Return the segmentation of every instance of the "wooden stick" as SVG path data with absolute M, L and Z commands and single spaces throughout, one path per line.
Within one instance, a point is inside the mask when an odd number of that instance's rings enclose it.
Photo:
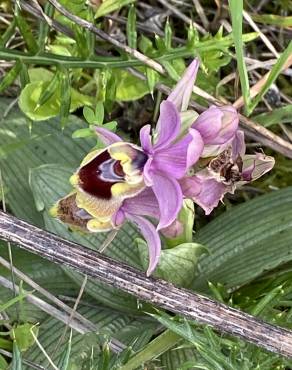
M 171 284 L 162 280 L 153 278 L 147 278 L 144 273 L 101 254 L 59 237 L 29 224 L 5 213 L 0 211 L 0 239 L 18 244 L 22 248 L 59 264 L 71 267 L 78 271 L 131 294 L 142 300 L 146 301 L 175 313 L 203 324 L 207 324 L 221 332 L 236 336 L 267 350 L 288 357 L 292 357 L 292 331 L 266 323 L 250 315 L 188 290 L 178 288 Z

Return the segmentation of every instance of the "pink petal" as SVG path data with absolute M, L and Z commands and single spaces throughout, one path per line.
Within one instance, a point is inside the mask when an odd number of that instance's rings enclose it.
M 220 133 L 219 141 L 215 142 L 218 144 L 222 144 L 233 138 L 238 128 L 239 122 L 239 118 L 237 110 L 231 105 L 226 106 L 218 107 L 221 111 L 223 113 L 222 126 Z
M 145 164 L 143 169 L 143 173 L 144 181 L 147 186 L 152 186 L 153 182 L 152 177 L 152 168 L 153 158 L 148 158 L 147 162 Z
M 192 127 L 198 130 L 201 134 L 204 140 L 205 144 L 210 145 L 220 145 L 224 144 L 233 138 L 238 128 L 239 119 L 238 114 L 236 110 L 233 106 L 224 106 L 220 107 L 212 106 L 199 115 L 199 116 L 193 124 Z
M 120 226 L 124 223 L 125 219 L 125 214 L 123 210 L 121 209 L 122 207 L 115 213 L 116 214 L 112 217 L 112 221 L 113 225 L 118 226 L 116 227 Z
M 154 146 L 155 151 L 156 150 L 164 148 L 170 145 L 177 137 L 180 131 L 181 123 L 179 113 L 173 103 L 169 101 L 163 101 L 160 106 L 160 116 L 157 125 L 157 141 Z
M 154 226 L 147 220 L 142 217 L 128 213 L 125 214 L 128 220 L 136 224 L 140 230 L 148 245 L 149 251 L 149 265 L 146 274 L 149 277 L 158 264 L 161 251 L 161 243 L 159 235 Z
M 159 230 L 168 226 L 175 220 L 182 206 L 182 202 L 183 198 L 181 189 L 179 184 L 174 178 L 157 171 L 152 174 L 153 183 L 152 187 L 157 200 L 159 205 L 160 215 L 160 219 L 156 230 Z
M 246 149 L 246 147 L 244 137 L 244 132 L 240 130 L 238 130 L 233 140 L 232 141 L 232 157 L 234 160 L 239 156 L 243 157 L 245 153 Z
M 170 95 L 168 96 L 167 100 L 173 103 L 179 111 L 185 111 L 188 107 L 192 92 L 199 66 L 199 60 L 195 58 L 185 71 L 182 77 L 174 88 Z
M 98 136 L 105 145 L 110 145 L 114 143 L 124 141 L 120 137 L 111 131 L 108 130 L 99 126 L 95 126 L 95 130 Z
M 151 127 L 150 125 L 146 125 L 142 127 L 140 131 L 140 139 L 141 145 L 144 151 L 149 154 L 152 153 L 153 149 L 152 150 L 151 134 L 150 136 Z
M 208 171 L 209 170 L 202 170 L 195 175 L 190 177 L 185 177 L 179 181 L 182 189 L 182 191 L 184 196 L 191 199 L 204 210 L 206 215 L 210 214 L 214 208 L 218 206 L 219 202 L 223 197 L 226 192 L 232 191 L 231 187 L 216 181 Z
M 191 198 L 191 199 L 197 196 L 200 192 L 202 187 L 201 185 L 201 181 L 195 176 L 186 176 L 179 180 L 183 195 L 187 198 Z
M 148 187 L 135 197 L 126 199 L 123 203 L 122 207 L 123 211 L 128 213 L 152 217 L 159 219 L 160 214 L 159 211 L 159 207 L 157 199 L 152 189 Z
M 223 114 L 219 108 L 215 106 L 212 106 L 206 110 L 202 113 L 201 113 L 193 124 L 192 127 L 200 132 L 205 144 L 220 144 L 215 141 L 219 135 L 220 130 L 222 126 L 222 122 Z
M 204 147 L 204 143 L 200 134 L 197 130 L 189 129 L 189 134 L 179 141 L 171 146 L 162 150 L 155 151 L 155 155 L 153 161 L 152 167 L 173 177 L 178 179 L 183 177 L 190 166 L 191 166 L 197 162 L 201 155 Z
M 197 178 L 201 183 L 201 189 L 200 193 L 192 198 L 194 202 L 198 205 L 204 210 L 206 215 L 210 214 L 214 208 L 218 206 L 220 200 L 223 200 L 224 194 L 230 191 L 229 187 L 211 178 L 207 179 L 201 178 Z
M 184 225 L 178 220 L 175 220 L 172 224 L 167 227 L 160 230 L 163 235 L 167 238 L 172 239 L 176 238 L 183 233 L 184 229 Z

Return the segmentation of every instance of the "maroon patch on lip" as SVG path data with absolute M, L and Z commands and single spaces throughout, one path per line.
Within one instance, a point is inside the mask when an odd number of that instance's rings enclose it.
M 112 195 L 111 192 L 111 187 L 119 181 L 106 181 L 101 178 L 102 173 L 100 169 L 100 165 L 107 161 L 111 159 L 111 158 L 107 150 L 101 153 L 87 164 L 80 169 L 78 173 L 79 179 L 79 185 L 83 190 L 91 195 L 96 196 L 100 198 L 106 199 L 110 199 Z M 118 175 L 124 176 L 122 168 L 119 161 L 115 161 L 114 168 Z

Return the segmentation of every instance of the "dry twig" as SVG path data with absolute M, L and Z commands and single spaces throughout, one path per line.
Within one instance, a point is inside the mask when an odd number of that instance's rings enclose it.
M 120 262 L 115 261 L 108 257 L 66 240 L 38 228 L 7 214 L 0 212 L 0 239 L 16 243 L 22 248 L 59 264 L 71 267 L 78 271 L 131 294 L 142 300 L 150 302 L 155 305 L 201 323 L 210 325 L 222 333 L 227 333 L 241 338 L 267 350 L 288 357 L 292 357 L 292 331 L 266 323 L 250 315 L 185 289 L 180 289 L 169 283 L 159 279 L 148 278 L 141 272 Z

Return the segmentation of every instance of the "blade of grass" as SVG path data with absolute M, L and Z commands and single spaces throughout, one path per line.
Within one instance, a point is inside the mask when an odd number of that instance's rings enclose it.
M 14 81 L 17 77 L 20 72 L 22 67 L 21 64 L 20 60 L 18 60 L 10 70 L 9 72 L 5 74 L 0 83 L 0 93 L 7 89 Z
M 126 5 L 133 3 L 136 0 L 106 0 L 108 1 L 103 1 L 100 6 L 99 6 L 95 15 L 95 18 L 98 18 L 115 11 Z
M 35 334 L 31 328 L 31 335 L 32 335 L 34 339 L 36 344 L 47 359 L 52 367 L 53 367 L 54 370 L 59 370 L 57 366 L 54 363 L 50 357 L 41 344 L 38 340 Z
M 250 90 L 247 70 L 246 65 L 244 59 L 244 54 L 242 32 L 243 8 L 243 0 L 229 0 L 229 7 L 231 15 L 233 33 L 236 55 L 237 59 L 237 63 L 241 86 L 243 96 L 245 104 L 245 110 L 249 111 L 250 102 L 251 102 L 250 94 Z
M 70 113 L 71 97 L 71 90 L 70 75 L 68 69 L 64 69 L 63 72 L 60 77 L 61 100 L 60 113 L 60 119 L 62 128 L 64 128 Z
M 137 368 L 144 363 L 153 359 L 157 357 L 163 353 L 177 344 L 181 340 L 181 336 L 174 332 L 170 330 L 166 330 L 148 344 L 139 352 L 132 357 L 126 364 L 122 366 L 119 370 L 133 370 Z
M 265 127 L 269 127 L 280 123 L 288 123 L 292 121 L 292 104 L 287 105 L 287 106 L 276 109 L 271 112 L 264 113 L 253 117 L 251 118 L 256 122 L 261 124 Z
M 39 365 L 35 364 L 30 361 L 23 359 L 23 364 L 24 364 L 30 367 L 28 368 L 30 369 L 43 370 L 47 370 L 45 368 Z M 13 354 L 12 353 L 2 349 L 0 349 L 0 353 L 6 357 L 11 358 L 13 358 Z
M 136 21 L 136 10 L 134 5 L 131 5 L 129 11 L 127 20 L 127 24 L 126 28 L 127 32 L 127 39 L 128 45 L 132 48 L 136 49 L 137 47 L 137 40 Z
M 26 21 L 26 20 L 21 14 L 21 10 L 18 5 L 17 2 L 15 6 L 15 11 L 16 23 L 19 30 L 30 52 L 35 53 L 37 53 L 38 49 L 38 46 L 36 41 L 31 30 L 31 28 Z
M 72 347 L 72 330 L 71 328 L 70 336 L 66 347 L 58 363 L 58 368 L 61 370 L 67 370 L 69 365 L 70 356 Z
M 290 41 L 289 45 L 281 55 L 277 62 L 273 67 L 270 72 L 266 81 L 258 94 L 252 103 L 249 108 L 249 113 L 251 113 L 259 103 L 263 97 L 277 78 L 283 69 L 292 63 L 292 41 Z
M 16 23 L 16 22 L 15 18 L 14 18 L 3 34 L 0 39 L 0 47 L 5 47 L 6 44 L 13 35 L 15 31 Z
M 263 15 L 257 14 L 253 14 L 251 15 L 254 21 L 267 25 L 274 25 L 282 28 L 283 27 L 292 27 L 292 16 L 286 16 L 288 17 L 271 14 L 261 14 Z
M 46 42 L 49 32 L 50 28 L 48 23 L 46 21 L 42 20 L 40 22 L 39 29 L 38 44 L 40 51 L 41 51 L 45 50 L 45 46 Z M 51 4 L 47 2 L 44 7 L 44 14 L 45 14 L 50 18 L 52 18 L 54 14 L 54 8 Z
M 36 105 L 35 110 L 36 110 L 41 106 L 47 102 L 54 94 L 55 93 L 58 86 L 60 74 L 60 71 L 56 71 L 56 72 L 51 80 L 47 86 L 46 89 L 43 90 L 40 96 Z
M 0 313 L 5 310 L 17 303 L 30 294 L 32 293 L 30 292 L 24 292 L 22 293 L 21 293 L 17 296 L 6 302 L 0 305 Z
M 20 62 L 21 64 L 20 76 L 20 80 L 21 88 L 23 89 L 30 81 L 29 75 L 28 73 L 28 69 L 26 64 Z

